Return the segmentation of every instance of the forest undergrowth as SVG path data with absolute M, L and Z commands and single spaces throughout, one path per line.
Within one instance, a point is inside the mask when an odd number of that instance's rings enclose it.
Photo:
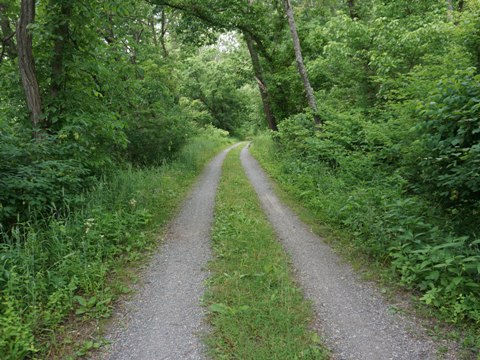
M 335 169 L 319 161 L 307 161 L 293 150 L 289 151 L 278 140 L 278 136 L 263 135 L 255 138 L 251 151 L 267 171 L 279 184 L 281 188 L 291 195 L 309 211 L 314 221 L 334 231 L 339 239 L 333 246 L 346 247 L 350 257 L 358 251 L 367 260 L 363 265 L 374 262 L 376 270 L 381 268 L 388 283 L 395 283 L 414 291 L 415 297 L 429 308 L 428 315 L 456 325 L 451 333 L 468 352 L 479 354 L 480 338 L 478 334 L 478 325 L 480 312 L 479 273 L 480 255 L 478 249 L 479 239 L 456 233 L 454 221 L 438 211 L 438 207 L 426 199 L 406 193 L 402 179 L 396 174 L 389 174 L 373 167 L 366 167 L 365 161 L 356 161 L 354 156 L 348 158 L 349 165 Z

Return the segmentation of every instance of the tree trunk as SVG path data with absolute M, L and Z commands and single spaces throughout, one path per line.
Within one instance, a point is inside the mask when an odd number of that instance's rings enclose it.
M 153 43 L 156 48 L 158 46 L 158 42 L 156 28 L 156 22 L 155 15 L 152 15 L 149 21 L 150 26 L 152 33 Z
M 108 17 L 108 22 L 105 30 L 105 34 L 104 37 L 106 42 L 111 45 L 115 42 L 115 38 L 113 20 L 113 15 L 109 14 Z
M 318 114 L 318 110 L 316 101 L 313 89 L 310 83 L 304 62 L 299 38 L 294 17 L 293 10 L 291 6 L 290 0 L 283 0 L 284 6 L 287 16 L 291 32 L 294 48 L 296 61 L 298 70 L 304 86 L 308 103 L 313 113 L 315 124 L 321 124 L 322 120 Z
M 65 52 L 65 48 L 69 34 L 69 17 L 71 16 L 72 8 L 71 2 L 63 2 L 60 10 L 59 25 L 55 28 L 54 52 L 51 64 L 52 75 L 51 90 L 51 94 L 53 98 L 57 97 L 60 92 L 64 89 L 65 79 L 64 62 Z
M 20 18 L 17 28 L 17 41 L 18 49 L 19 67 L 23 88 L 25 93 L 27 106 L 30 112 L 32 125 L 34 129 L 34 136 L 38 139 L 41 119 L 41 100 L 38 82 L 36 77 L 35 68 L 32 45 L 32 36 L 27 27 L 34 22 L 35 16 L 35 0 L 21 0 Z
M 271 105 L 270 100 L 268 89 L 265 82 L 262 69 L 258 55 L 254 47 L 253 40 L 249 34 L 244 34 L 251 59 L 255 75 L 258 85 L 263 105 L 264 112 L 269 128 L 274 131 L 278 131 L 276 120 L 271 109 Z
M 8 5 L 7 3 L 0 3 L 0 27 L 2 35 L 2 39 L 0 39 L 2 43 L 2 51 L 0 55 L 0 64 L 5 56 L 5 54 L 12 59 L 16 57 L 17 53 L 15 45 L 13 40 L 15 36 L 15 31 L 12 30 L 10 21 L 7 15 Z
M 161 16 L 161 33 L 160 40 L 163 52 L 165 57 L 167 57 L 169 56 L 168 51 L 166 45 L 166 41 L 165 39 L 167 31 L 167 26 L 168 24 L 166 16 L 165 11 L 166 10 L 162 9 Z
M 357 10 L 356 12 L 355 0 L 348 0 L 347 5 L 348 3 L 349 13 L 352 20 L 360 18 L 358 16 Z
M 258 54 L 254 46 L 254 42 L 252 36 L 248 33 L 244 31 L 244 34 L 249 52 L 251 59 L 254 72 L 256 78 L 260 93 L 263 106 L 265 117 L 267 121 L 268 127 L 273 131 L 278 131 L 276 120 L 271 108 L 270 96 L 264 79 L 263 72 L 259 58 Z M 249 6 L 252 7 L 255 0 L 249 0 Z

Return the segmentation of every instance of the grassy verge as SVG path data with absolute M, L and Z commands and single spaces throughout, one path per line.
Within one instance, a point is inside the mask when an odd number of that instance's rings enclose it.
M 1 234 L 0 247 L 0 349 L 2 359 L 79 357 L 102 344 L 94 339 L 98 332 L 98 323 L 111 315 L 116 298 L 129 291 L 128 283 L 131 279 L 126 268 L 134 268 L 148 252 L 156 247 L 159 232 L 164 224 L 170 219 L 203 165 L 229 141 L 218 134 L 204 134 L 199 137 L 192 139 L 179 155 L 178 161 L 156 168 L 119 170 L 109 179 L 99 182 L 95 190 L 84 196 L 81 207 L 42 221 L 34 220 L 18 225 L 12 233 Z
M 447 337 L 459 343 L 463 347 L 458 356 L 468 359 L 478 356 L 480 347 L 479 324 L 466 317 L 467 302 L 454 305 L 440 298 L 429 299 L 423 294 L 434 285 L 427 272 L 425 281 L 421 281 L 414 277 L 415 272 L 425 274 L 430 266 L 446 273 L 439 276 L 444 282 L 448 283 L 458 264 L 446 265 L 441 263 L 442 259 L 440 255 L 427 257 L 421 262 L 415 265 L 412 259 L 410 266 L 399 267 L 397 263 L 409 254 L 420 254 L 407 247 L 403 249 L 394 245 L 400 241 L 408 244 L 409 239 L 402 235 L 402 231 L 412 236 L 417 244 L 429 246 L 420 233 L 417 237 L 415 224 L 422 224 L 426 229 L 430 225 L 427 218 L 422 218 L 417 214 L 423 211 L 420 203 L 402 201 L 402 192 L 393 186 L 379 182 L 363 182 L 347 173 L 330 171 L 320 162 L 314 165 L 305 162 L 279 149 L 269 137 L 262 136 L 256 139 L 251 151 L 270 175 L 277 181 L 279 194 L 317 234 L 327 238 L 335 250 L 350 261 L 354 267 L 361 268 L 369 279 L 378 281 L 383 287 L 382 291 L 398 300 L 404 305 L 399 311 L 414 312 L 426 321 L 434 336 Z M 448 240 L 438 236 L 437 241 Z
M 212 354 L 216 359 L 323 359 L 327 357 L 325 350 L 320 346 L 318 336 L 308 329 L 313 314 L 309 303 L 305 301 L 301 292 L 296 286 L 289 269 L 289 261 L 264 215 L 253 189 L 245 175 L 239 160 L 239 148 L 232 151 L 226 160 L 217 198 L 213 236 L 215 260 L 209 265 L 214 275 L 209 279 L 209 289 L 206 296 L 206 303 L 209 307 L 210 313 L 209 319 L 213 329 L 212 334 L 207 340 Z

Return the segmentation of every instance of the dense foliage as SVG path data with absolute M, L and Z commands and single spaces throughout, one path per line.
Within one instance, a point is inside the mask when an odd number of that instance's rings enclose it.
M 73 195 L 92 185 L 92 177 L 98 177 L 125 161 L 139 166 L 160 164 L 172 158 L 198 128 L 211 124 L 234 133 L 240 128 L 241 116 L 252 114 L 252 122 L 258 121 L 258 110 L 249 103 L 257 104 L 256 95 L 252 90 L 251 79 L 242 59 L 243 53 L 236 48 L 221 52 L 214 46 L 198 51 L 191 43 L 182 44 L 173 30 L 173 23 L 181 22 L 181 16 L 157 6 L 123 0 L 114 2 L 68 2 L 46 1 L 38 4 L 36 21 L 31 26 L 36 75 L 39 83 L 42 106 L 40 133 L 41 141 L 32 136 L 32 129 L 21 86 L 16 57 L 3 52 L 0 67 L 0 205 L 0 221 L 5 225 L 10 225 L 19 219 L 25 220 L 29 213 L 62 206 L 64 202 L 70 203 Z M 18 20 L 18 3 L 12 1 L 0 3 L 9 11 L 2 13 L 2 20 L 14 25 Z M 171 33 L 167 40 L 166 28 L 172 27 Z

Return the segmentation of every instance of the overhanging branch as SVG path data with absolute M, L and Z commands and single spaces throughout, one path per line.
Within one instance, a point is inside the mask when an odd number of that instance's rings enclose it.
M 222 22 L 211 16 L 211 12 L 206 12 L 200 7 L 193 4 L 189 6 L 170 2 L 172 1 L 159 0 L 157 1 L 151 1 L 152 3 L 165 6 L 182 12 L 198 19 L 210 26 L 224 30 L 237 30 L 241 33 L 249 35 L 256 44 L 259 51 L 268 62 L 272 62 L 273 60 L 267 51 L 260 36 L 249 27 L 247 25 L 239 23 L 235 24 Z

